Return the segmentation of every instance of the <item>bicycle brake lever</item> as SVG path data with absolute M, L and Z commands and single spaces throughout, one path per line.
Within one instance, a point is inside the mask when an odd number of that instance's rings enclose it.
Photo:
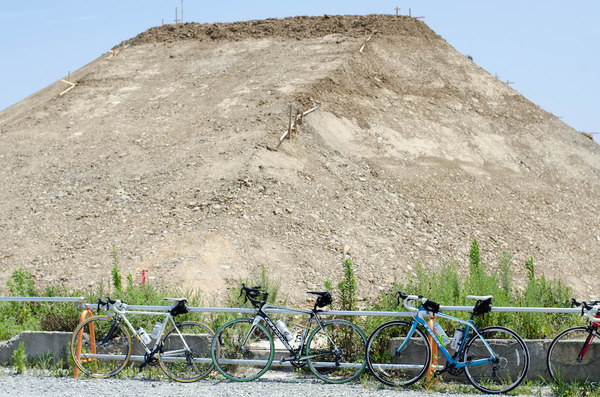
M 241 298 L 243 294 L 244 296 L 244 303 L 246 303 L 248 299 L 248 293 L 244 294 L 245 290 L 245 286 L 243 284 L 243 287 L 241 291 L 240 292 L 239 298 L 240 296 Z

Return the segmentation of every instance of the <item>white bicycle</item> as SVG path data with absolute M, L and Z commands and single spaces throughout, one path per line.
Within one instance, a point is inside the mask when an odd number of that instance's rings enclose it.
M 75 364 L 79 370 L 92 377 L 103 378 L 115 375 L 124 369 L 130 360 L 140 362 L 140 370 L 148 365 L 160 365 L 161 369 L 171 378 L 180 382 L 193 382 L 206 376 L 213 368 L 210 349 L 214 333 L 207 325 L 194 321 L 176 322 L 174 317 L 188 312 L 186 298 L 164 298 L 172 303 L 168 312 L 136 311 L 127 310 L 127 305 L 119 300 L 113 300 L 108 297 L 106 301 L 98 300 L 98 310 L 103 309 L 107 314 L 93 316 L 80 323 L 73 333 L 71 344 L 71 353 Z M 165 320 L 156 322 L 151 337 L 141 326 L 137 331 L 127 318 L 127 314 L 163 316 Z M 132 356 L 132 335 L 140 342 L 142 354 Z M 156 341 L 152 347 L 152 340 Z

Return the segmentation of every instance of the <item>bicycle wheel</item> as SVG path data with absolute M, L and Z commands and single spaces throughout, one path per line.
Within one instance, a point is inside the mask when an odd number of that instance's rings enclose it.
M 312 331 L 307 341 L 306 355 L 313 357 L 307 360 L 308 365 L 315 376 L 329 383 L 342 383 L 350 381 L 359 376 L 366 366 L 365 353 L 366 337 L 359 327 L 345 320 L 331 320 Z
M 92 377 L 99 378 L 105 378 L 115 375 L 123 369 L 129 360 L 131 353 L 131 339 L 129 333 L 123 325 L 115 321 L 112 317 L 106 316 L 93 316 L 78 325 L 73 334 L 71 342 L 71 354 L 75 364 L 80 371 Z M 79 341 L 81 348 L 80 354 L 78 354 Z
M 381 325 L 372 333 L 367 343 L 367 362 L 370 370 L 379 381 L 387 385 L 396 387 L 409 385 L 418 381 L 426 372 L 430 364 L 431 348 L 428 339 L 421 329 L 417 328 L 407 341 L 408 334 L 412 326 L 412 322 L 402 321 L 391 321 Z M 406 343 L 401 352 L 397 351 L 405 341 Z
M 592 333 L 592 327 L 580 327 L 568 328 L 554 338 L 549 348 L 547 356 L 547 363 L 548 369 L 552 377 L 555 382 L 598 382 L 600 379 L 599 365 L 600 355 L 600 341 L 597 335 Z M 580 354 L 586 345 L 587 342 L 587 350 L 582 358 L 579 358 Z
M 479 331 L 480 335 L 474 335 L 467 343 L 465 350 L 465 362 L 490 358 L 490 353 L 485 345 L 484 340 L 488 343 L 496 356 L 496 360 L 484 364 L 465 367 L 465 372 L 468 379 L 477 389 L 487 393 L 502 393 L 510 391 L 519 385 L 525 377 L 529 366 L 529 352 L 522 339 L 512 330 L 502 327 L 488 327 Z
M 204 377 L 212 370 L 213 366 L 210 351 L 214 334 L 212 330 L 207 326 L 198 322 L 190 321 L 181 323 L 167 331 L 162 339 L 162 350 L 158 357 L 160 366 L 169 377 L 180 382 L 191 382 L 196 381 Z
M 218 371 L 228 379 L 236 381 L 248 381 L 256 379 L 263 375 L 269 369 L 274 357 L 274 344 L 272 336 L 266 328 L 260 323 L 253 325 L 253 321 L 249 319 L 236 319 L 222 326 L 214 336 L 211 351 L 212 359 Z

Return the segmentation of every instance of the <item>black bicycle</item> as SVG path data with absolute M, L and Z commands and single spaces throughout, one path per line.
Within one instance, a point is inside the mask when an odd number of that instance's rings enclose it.
M 329 383 L 344 383 L 357 378 L 366 367 L 365 350 L 367 338 L 359 327 L 347 321 L 338 319 L 324 321 L 320 318 L 321 308 L 332 303 L 331 293 L 327 292 L 308 292 L 316 296 L 316 301 L 312 310 L 295 309 L 266 304 L 268 293 L 260 290 L 261 286 L 250 288 L 242 284 L 240 296 L 244 295 L 245 301 L 249 301 L 257 310 L 252 318 L 239 318 L 225 324 L 217 331 L 213 340 L 211 351 L 213 362 L 218 371 L 228 379 L 236 381 L 248 381 L 256 379 L 263 375 L 273 363 L 275 352 L 275 345 L 272 333 L 276 335 L 283 347 L 289 351 L 289 356 L 282 356 L 279 365 L 290 365 L 296 367 L 308 366 L 315 376 Z M 287 328 L 281 319 L 274 323 L 264 310 L 268 308 L 282 309 L 310 316 L 306 328 L 298 337 L 299 345 L 294 348 L 290 343 L 296 338 Z M 313 322 L 317 325 L 311 332 Z

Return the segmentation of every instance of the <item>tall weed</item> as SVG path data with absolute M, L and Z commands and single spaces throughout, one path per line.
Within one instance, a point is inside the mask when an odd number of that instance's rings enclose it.
M 252 274 L 248 277 L 239 279 L 235 286 L 228 290 L 225 307 L 239 307 L 252 308 L 250 301 L 245 300 L 244 294 L 241 294 L 241 287 L 243 283 L 248 287 L 260 287 L 260 290 L 268 293 L 267 302 L 272 304 L 283 305 L 287 304 L 288 296 L 281 296 L 280 291 L 281 281 L 270 277 L 264 265 L 262 265 L 257 273 Z M 209 322 L 214 331 L 215 331 L 223 325 L 237 316 L 235 313 L 216 313 L 209 316 Z
M 422 295 L 445 306 L 473 306 L 475 301 L 466 299 L 466 295 L 493 295 L 493 306 L 552 307 L 568 307 L 572 293 L 571 289 L 559 281 L 549 280 L 536 274 L 533 259 L 529 259 L 524 265 L 528 272 L 527 286 L 522 291 L 515 288 L 513 284 L 512 269 L 515 261 L 510 253 L 502 252 L 498 258 L 498 265 L 491 269 L 482 261 L 478 242 L 475 238 L 470 246 L 468 273 L 466 277 L 460 274 L 458 263 L 444 262 L 436 266 L 426 266 L 419 262 L 415 266 L 414 275 L 408 278 L 404 283 L 396 281 L 392 287 L 386 290 L 366 305 L 368 309 L 386 311 L 405 311 L 404 307 L 397 307 L 396 291 L 400 290 L 408 294 Z M 552 315 L 545 313 L 521 313 L 517 315 L 511 313 L 491 312 L 476 320 L 480 326 L 501 325 L 512 328 L 524 337 L 531 338 L 554 337 L 558 331 L 572 325 L 583 322 L 574 315 Z M 365 322 L 366 332 L 372 331 L 384 319 L 372 318 Z M 453 332 L 457 324 L 439 319 L 440 323 L 449 333 Z M 456 312 L 451 314 L 464 319 L 471 315 L 467 312 Z

